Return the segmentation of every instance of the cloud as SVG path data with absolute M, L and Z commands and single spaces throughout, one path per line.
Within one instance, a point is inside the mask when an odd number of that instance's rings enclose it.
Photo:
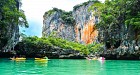
M 76 0 L 78 1 L 72 0 L 22 0 L 23 5 L 22 6 L 23 11 L 24 10 L 27 17 L 27 19 L 31 19 L 40 20 L 38 21 L 42 20 L 43 16 L 44 13 L 49 10 L 53 8 L 54 7 L 56 7 L 63 10 L 69 11 L 73 9 L 73 6 L 77 5 L 75 4 L 80 4 L 80 3 L 88 1 L 89 0 Z

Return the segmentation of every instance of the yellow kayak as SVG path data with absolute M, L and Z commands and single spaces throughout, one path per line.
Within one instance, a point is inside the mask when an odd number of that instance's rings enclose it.
M 97 58 L 93 58 L 92 60 L 97 60 Z
M 26 60 L 26 58 L 22 58 L 24 57 L 20 58 L 9 58 L 12 60 Z
M 50 59 L 40 58 L 35 58 L 35 61 L 48 61 Z
M 35 60 L 39 60 L 43 58 L 35 58 Z

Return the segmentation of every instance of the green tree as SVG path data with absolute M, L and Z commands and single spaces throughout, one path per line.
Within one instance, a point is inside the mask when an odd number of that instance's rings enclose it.
M 19 2 L 14 0 L 1 0 L 0 3 L 0 16 L 1 14 L 0 22 L 1 28 L 6 27 L 4 26 L 9 25 L 10 22 L 10 24 L 13 23 L 17 25 L 23 25 L 21 26 L 25 25 L 23 26 L 28 27 L 28 22 L 27 24 L 26 16 L 24 14 L 23 10 L 19 9 L 20 8 L 16 6 L 19 5 Z
M 0 51 L 2 48 L 3 47 L 7 44 L 9 39 L 11 39 L 11 36 L 13 36 L 13 32 L 12 34 L 8 34 L 9 32 L 9 27 L 11 30 L 11 32 L 16 31 L 14 30 L 17 26 L 18 28 L 18 25 L 26 27 L 28 27 L 28 24 L 25 16 L 23 10 L 19 9 L 20 4 L 19 0 L 0 0 Z

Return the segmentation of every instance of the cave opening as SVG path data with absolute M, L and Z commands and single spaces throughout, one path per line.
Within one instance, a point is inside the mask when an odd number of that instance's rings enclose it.
M 110 42 L 106 42 L 105 44 L 107 48 L 107 49 L 111 48 L 111 46 Z
M 119 40 L 115 42 L 114 47 L 117 48 L 120 46 L 121 42 L 121 40 Z
M 106 45 L 107 49 L 114 47 L 112 48 L 118 48 L 120 46 L 121 42 L 121 40 L 118 40 L 117 42 L 116 40 L 114 44 L 111 44 L 111 42 L 106 42 Z
M 79 40 L 81 40 L 81 28 L 78 28 L 79 34 Z

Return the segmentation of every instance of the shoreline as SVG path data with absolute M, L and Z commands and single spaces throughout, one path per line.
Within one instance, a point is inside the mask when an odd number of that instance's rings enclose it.
M 73 60 L 87 60 L 86 58 L 81 58 L 83 59 L 75 58 L 77 59 L 73 58 L 48 58 L 51 59 L 60 59 Z M 133 60 L 140 61 L 140 59 L 104 59 L 107 60 L 131 60 L 129 61 Z M 4 57 L 0 57 L 0 59 L 5 59 L 10 60 L 10 58 Z M 34 58 L 31 58 L 27 57 L 26 60 L 34 60 Z M 95 60 L 89 60 L 90 61 L 97 61 Z

